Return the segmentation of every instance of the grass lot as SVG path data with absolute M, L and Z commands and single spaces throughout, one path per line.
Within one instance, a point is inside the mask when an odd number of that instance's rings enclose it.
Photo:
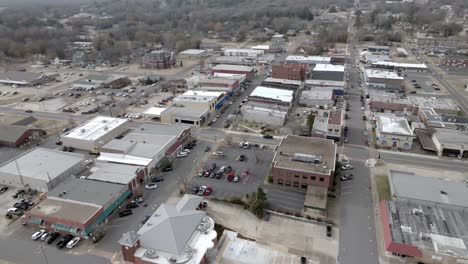
M 386 200 L 390 200 L 391 198 L 390 188 L 388 178 L 388 176 L 384 175 L 377 175 L 376 178 L 377 191 L 378 193 L 379 201 Z

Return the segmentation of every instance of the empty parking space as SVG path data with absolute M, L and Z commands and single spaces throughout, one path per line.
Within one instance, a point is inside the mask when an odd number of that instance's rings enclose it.
M 220 178 L 200 176 L 194 177 L 191 184 L 192 186 L 209 186 L 213 188 L 213 191 L 211 195 L 221 199 L 227 199 L 235 197 L 241 197 L 245 195 L 256 191 L 257 187 L 263 184 L 265 177 L 269 172 L 273 155 L 272 151 L 265 150 L 261 150 L 255 147 L 245 149 L 234 146 L 224 146 L 216 150 L 222 152 L 224 156 L 222 157 L 211 156 L 203 167 L 202 171 L 208 170 L 212 163 L 216 164 L 215 172 L 218 172 L 222 166 L 231 166 L 232 168 L 233 174 L 239 177 L 239 182 L 228 181 L 228 173 L 224 173 Z M 240 155 L 244 155 L 246 160 L 242 161 L 239 160 Z
M 305 194 L 297 191 L 287 189 L 283 187 L 269 185 L 264 187 L 267 195 L 267 207 L 272 210 L 295 213 L 297 212 L 301 212 L 303 208 L 305 198 Z

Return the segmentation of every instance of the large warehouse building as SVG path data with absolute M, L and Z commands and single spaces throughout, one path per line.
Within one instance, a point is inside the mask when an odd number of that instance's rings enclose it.
M 73 147 L 79 149 L 92 151 L 93 150 L 97 150 L 117 136 L 128 130 L 127 121 L 126 119 L 122 119 L 102 116 L 98 116 L 74 129 L 62 136 L 62 141 L 64 146 Z
M 29 187 L 42 192 L 46 192 L 52 189 L 68 178 L 73 175 L 77 175 L 85 169 L 84 156 L 80 154 L 71 153 L 42 148 L 37 148 L 25 153 L 20 156 L 1 165 L 0 166 L 0 183 L 20 187 Z

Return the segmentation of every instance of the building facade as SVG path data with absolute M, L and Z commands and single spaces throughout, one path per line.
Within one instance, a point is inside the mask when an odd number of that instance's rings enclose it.
M 309 70 L 309 65 L 304 63 L 282 63 L 280 64 L 273 64 L 272 67 L 271 71 L 271 76 L 274 78 L 280 79 L 297 80 L 301 81 L 302 80 L 306 80 L 308 76 Z
M 144 54 L 144 55 L 142 59 L 142 65 L 141 63 L 142 68 L 149 69 L 164 69 L 171 68 L 176 66 L 176 56 L 174 52 L 172 52 L 161 50 L 157 50 Z
M 440 59 L 440 61 L 439 65 L 444 66 L 454 67 L 463 68 L 467 68 L 468 66 L 468 56 L 445 56 Z
M 379 146 L 384 147 L 403 149 L 411 149 L 415 136 L 412 131 L 406 119 L 402 117 L 390 116 L 378 116 L 376 122 L 376 141 Z

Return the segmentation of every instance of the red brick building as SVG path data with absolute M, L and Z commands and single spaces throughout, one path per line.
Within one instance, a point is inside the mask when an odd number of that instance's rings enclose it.
M 273 183 L 306 192 L 308 185 L 327 187 L 332 187 L 335 168 L 337 147 L 333 140 L 318 138 L 306 137 L 289 135 L 281 141 L 280 145 L 275 148 L 275 155 L 272 164 L 272 171 Z
M 176 65 L 176 56 L 174 52 L 170 52 L 162 50 L 156 50 L 145 54 L 142 59 L 142 68 L 149 69 L 165 69 L 169 68 L 177 66 Z
M 307 79 L 309 72 L 309 65 L 308 65 L 304 63 L 284 63 L 280 64 L 276 64 L 272 65 L 272 73 L 271 73 L 273 78 L 283 79 L 294 80 L 303 80 Z
M 45 130 L 40 129 L 32 128 L 25 126 L 18 125 L 14 125 L 0 124 L 0 146 L 17 147 L 24 144 L 33 139 L 38 138 L 46 134 Z
M 449 57 L 445 57 L 441 58 L 440 63 L 440 65 L 452 67 L 458 67 L 467 68 L 468 66 L 468 56 L 447 56 Z

